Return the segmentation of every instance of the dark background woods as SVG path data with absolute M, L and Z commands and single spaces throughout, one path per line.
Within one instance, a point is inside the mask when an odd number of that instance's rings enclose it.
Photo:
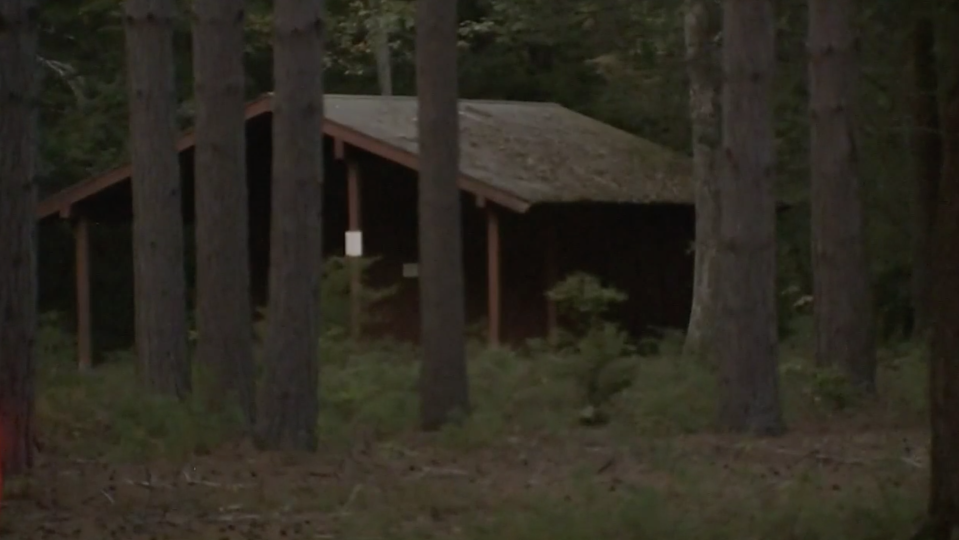
M 542 1 L 460 0 L 460 97 L 465 98 L 553 101 L 688 154 L 690 135 L 681 3 L 663 1 L 579 0 Z M 913 153 L 909 151 L 909 28 L 906 3 L 883 2 L 861 9 L 857 17 L 858 53 L 862 74 L 855 114 L 871 266 L 880 334 L 886 338 L 899 337 L 910 330 L 911 216 Z M 41 20 L 40 52 L 42 60 L 40 197 L 125 161 L 127 154 L 127 114 L 121 6 L 108 0 L 46 1 Z M 807 76 L 805 3 L 791 0 L 776 7 L 778 20 L 775 118 L 778 195 L 795 205 L 780 214 L 779 239 L 780 316 L 782 331 L 794 330 L 793 304 L 811 291 L 812 279 L 809 253 Z M 132 334 L 132 269 L 126 257 L 110 257 L 112 245 L 129 244 L 128 232 L 103 224 L 93 227 L 94 315 L 98 349 L 112 349 Z M 330 0 L 329 52 L 325 77 L 327 93 L 378 93 L 375 63 L 367 35 L 370 7 L 363 1 Z M 64 223 L 49 223 L 41 231 L 41 309 L 72 313 L 71 239 Z M 246 44 L 247 96 L 251 98 L 272 89 L 271 2 L 247 1 Z M 391 33 L 393 90 L 398 95 L 414 94 L 412 1 L 385 2 Z M 186 127 L 193 119 L 190 23 L 186 4 L 175 28 L 179 125 Z M 188 229 L 184 236 L 190 250 L 194 235 Z

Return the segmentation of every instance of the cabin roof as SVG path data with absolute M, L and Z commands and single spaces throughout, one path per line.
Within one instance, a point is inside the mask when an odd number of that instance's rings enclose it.
M 461 100 L 459 105 L 461 137 L 461 188 L 520 212 L 535 204 L 586 202 L 619 203 L 694 203 L 690 159 L 682 154 L 553 103 L 471 100 Z M 415 97 L 393 97 L 350 95 L 326 95 L 324 134 L 346 145 L 359 148 L 414 169 L 418 168 L 417 101 Z M 130 179 L 131 167 L 127 164 L 64 189 L 41 202 L 38 211 L 41 218 L 60 212 L 108 187 Z M 272 114 L 272 94 L 267 94 L 246 105 L 246 121 Z M 176 145 L 181 152 L 194 147 L 193 131 L 187 131 Z

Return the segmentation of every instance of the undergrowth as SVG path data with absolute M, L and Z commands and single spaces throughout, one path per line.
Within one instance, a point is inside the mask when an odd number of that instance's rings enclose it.
M 322 339 L 319 431 L 324 449 L 348 453 L 359 443 L 401 448 L 418 443 L 463 457 L 486 455 L 483 468 L 514 461 L 517 441 L 540 441 L 530 457 L 536 469 L 562 477 L 549 485 L 530 485 L 520 490 L 470 481 L 442 483 L 442 487 L 403 483 L 348 498 L 364 508 L 361 519 L 346 520 L 346 537 L 412 539 L 449 538 L 454 532 L 467 539 L 566 540 L 670 538 L 685 539 L 735 538 L 862 539 L 904 538 L 923 511 L 922 472 L 904 464 L 895 445 L 877 450 L 882 457 L 856 460 L 854 475 L 800 455 L 785 466 L 754 467 L 750 460 L 729 463 L 683 441 L 711 435 L 716 410 L 716 369 L 701 358 L 683 356 L 680 337 L 668 333 L 654 342 L 633 344 L 619 328 L 603 320 L 602 312 L 619 297 L 586 276 L 575 276 L 554 290 L 554 298 L 584 320 L 550 340 L 534 340 L 521 347 L 488 349 L 479 342 L 469 343 L 469 368 L 474 414 L 464 423 L 426 439 L 417 434 L 418 351 L 412 346 L 388 342 L 353 343 L 339 327 L 327 328 Z M 118 353 L 89 374 L 76 372 L 73 340 L 56 316 L 45 316 L 39 341 L 41 363 L 38 413 L 41 436 L 58 454 L 120 461 L 191 460 L 237 437 L 236 417 L 209 414 L 201 397 L 182 403 L 141 393 L 130 353 Z M 781 379 L 786 420 L 794 431 L 815 433 L 832 425 L 880 432 L 925 426 L 925 365 L 917 348 L 904 344 L 883 349 L 878 399 L 866 399 L 852 391 L 836 373 L 814 367 L 808 360 L 808 335 L 799 327 L 781 347 Z M 624 481 L 636 471 L 606 479 L 583 448 L 619 448 L 635 457 L 647 482 Z M 431 521 L 409 520 L 416 513 L 456 516 Z M 750 449 L 753 443 L 740 440 L 737 449 Z
M 616 390 L 610 396 L 595 397 L 595 368 L 584 352 L 602 346 L 595 343 L 555 346 L 535 341 L 518 351 L 505 348 L 487 349 L 478 343 L 470 343 L 469 372 L 475 411 L 464 427 L 453 429 L 472 444 L 484 444 L 519 431 L 557 434 L 581 429 L 583 407 L 602 403 L 611 431 L 658 437 L 711 431 L 715 421 L 716 369 L 697 358 L 683 357 L 677 336 L 660 340 L 656 354 L 639 355 L 624 346 L 622 356 L 602 360 L 616 366 L 605 382 Z M 42 433 L 84 454 L 101 453 L 132 458 L 206 452 L 238 431 L 233 417 L 210 415 L 199 396 L 185 404 L 143 393 L 136 382 L 135 364 L 129 352 L 116 353 L 91 373 L 76 372 L 73 341 L 55 316 L 46 316 L 40 337 L 40 386 L 37 405 Z M 328 331 L 321 345 L 320 434 L 328 444 L 347 442 L 356 435 L 375 439 L 397 436 L 415 430 L 419 404 L 416 390 L 418 371 L 417 352 L 412 346 L 387 342 L 354 344 L 339 331 Z M 880 369 L 880 398 L 863 402 L 845 388 L 840 378 L 814 367 L 797 348 L 784 347 L 781 368 L 784 405 L 788 422 L 794 426 L 868 414 L 870 421 L 883 426 L 921 426 L 925 416 L 925 365 L 912 348 L 885 352 Z M 612 350 L 621 347 L 614 334 Z

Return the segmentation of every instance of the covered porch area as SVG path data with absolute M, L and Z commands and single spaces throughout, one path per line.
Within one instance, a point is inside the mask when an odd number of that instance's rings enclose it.
M 467 320 L 492 346 L 550 334 L 560 322 L 556 308 L 544 293 L 566 273 L 577 270 L 591 272 L 630 295 L 617 317 L 637 335 L 650 327 L 684 325 L 691 295 L 693 212 L 688 200 L 667 197 L 639 199 L 635 191 L 613 197 L 563 196 L 562 184 L 549 196 L 543 196 L 544 185 L 549 188 L 549 175 L 538 174 L 535 182 L 509 190 L 509 176 L 531 178 L 523 166 L 535 165 L 536 156 L 503 147 L 493 157 L 489 141 L 495 126 L 500 143 L 524 135 L 546 139 L 564 126 L 544 126 L 531 132 L 529 124 L 511 127 L 504 114 L 516 120 L 516 108 L 546 109 L 550 116 L 567 113 L 582 123 L 584 118 L 555 105 L 499 102 L 464 102 L 460 120 L 463 127 L 461 193 Z M 350 264 L 350 331 L 355 338 L 386 336 L 406 341 L 419 340 L 419 290 L 417 234 L 417 152 L 408 134 L 415 133 L 415 99 L 399 98 L 389 101 L 367 96 L 328 96 L 324 143 L 325 168 L 323 250 L 325 257 L 360 256 L 376 259 L 361 280 L 358 265 Z M 39 218 L 68 220 L 73 230 L 78 363 L 87 368 L 94 362 L 94 309 L 97 293 L 91 285 L 91 229 L 100 226 L 128 227 L 132 220 L 129 165 L 75 185 L 40 202 Z M 247 107 L 247 176 L 252 292 L 256 304 L 267 304 L 269 247 L 272 96 L 264 96 Z M 188 267 L 193 257 L 192 242 L 194 166 L 192 133 L 186 133 L 179 143 Z M 368 321 L 360 298 L 363 287 L 395 287 L 395 294 L 374 306 L 375 316 Z M 132 246 L 109 251 L 109 258 L 132 259 Z M 622 144 L 622 131 L 585 119 L 615 133 L 612 142 Z M 132 271 L 115 285 L 132 289 Z M 362 238 L 360 251 L 348 246 L 347 237 Z M 489 181 L 487 173 L 507 180 Z

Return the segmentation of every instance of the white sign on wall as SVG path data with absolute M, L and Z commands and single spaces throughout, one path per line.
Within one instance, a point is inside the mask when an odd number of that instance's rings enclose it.
M 345 235 L 345 245 L 346 243 L 345 253 L 347 257 L 363 257 L 363 252 L 362 231 L 347 231 Z
M 417 278 L 419 275 L 418 263 L 405 263 L 402 267 L 402 276 L 405 278 Z

